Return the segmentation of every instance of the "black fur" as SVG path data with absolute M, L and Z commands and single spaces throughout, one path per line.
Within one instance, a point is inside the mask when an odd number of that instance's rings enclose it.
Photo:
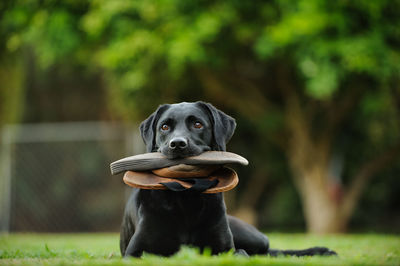
M 283 251 L 269 249 L 269 241 L 267 237 L 252 226 L 234 217 L 227 215 L 222 193 L 212 194 L 205 194 L 190 191 L 176 192 L 165 190 L 150 190 L 134 189 L 125 209 L 121 230 L 120 247 L 122 255 L 140 257 L 145 252 L 166 256 L 176 253 L 182 245 L 196 246 L 202 250 L 207 247 L 215 254 L 235 249 L 236 253 L 244 255 L 265 254 L 276 256 L 280 254 L 285 255 L 303 256 L 312 255 L 333 255 L 337 253 L 326 248 L 317 247 L 304 250 L 291 250 Z M 148 152 L 161 152 L 170 158 L 175 158 L 196 155 L 208 150 L 226 151 L 226 144 L 233 135 L 236 125 L 235 120 L 210 104 L 202 102 L 185 103 L 162 105 L 148 118 L 139 127 Z

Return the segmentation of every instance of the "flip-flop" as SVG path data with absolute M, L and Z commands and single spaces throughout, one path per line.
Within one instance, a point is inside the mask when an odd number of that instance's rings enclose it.
M 141 154 L 124 158 L 114 162 L 110 164 L 111 172 L 113 175 L 118 174 L 122 172 L 129 171 L 145 171 L 163 168 L 167 167 L 181 164 L 192 165 L 218 165 L 233 164 L 248 165 L 248 161 L 243 157 L 234 153 L 229 152 L 215 151 L 207 151 L 199 155 L 183 158 L 173 159 L 169 159 L 162 154 L 158 152 Z

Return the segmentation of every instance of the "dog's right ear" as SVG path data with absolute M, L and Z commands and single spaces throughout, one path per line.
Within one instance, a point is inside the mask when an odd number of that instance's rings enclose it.
M 226 144 L 230 139 L 235 131 L 236 125 L 235 119 L 214 107 L 212 104 L 199 101 L 197 104 L 208 112 L 213 126 L 213 140 L 214 138 L 213 150 L 220 151 L 226 151 Z
M 156 131 L 156 127 L 158 120 L 162 113 L 166 111 L 169 107 L 169 104 L 166 104 L 159 106 L 157 110 L 153 113 L 145 120 L 140 124 L 140 132 L 143 140 L 146 146 L 146 151 L 148 152 L 152 152 L 157 151 L 157 149 L 155 141 Z

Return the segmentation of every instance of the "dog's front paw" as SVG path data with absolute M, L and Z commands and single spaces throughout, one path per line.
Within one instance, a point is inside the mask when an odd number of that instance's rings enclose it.
M 248 253 L 243 249 L 236 249 L 234 253 L 236 256 L 240 256 L 249 257 Z

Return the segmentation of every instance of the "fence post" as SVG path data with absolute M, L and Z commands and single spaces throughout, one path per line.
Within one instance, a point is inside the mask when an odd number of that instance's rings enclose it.
M 5 233 L 10 232 L 11 202 L 11 191 L 12 187 L 11 174 L 12 169 L 11 160 L 12 135 L 14 127 L 10 126 L 6 126 L 1 129 L 0 134 L 1 138 L 0 169 L 0 225 L 0 232 Z

